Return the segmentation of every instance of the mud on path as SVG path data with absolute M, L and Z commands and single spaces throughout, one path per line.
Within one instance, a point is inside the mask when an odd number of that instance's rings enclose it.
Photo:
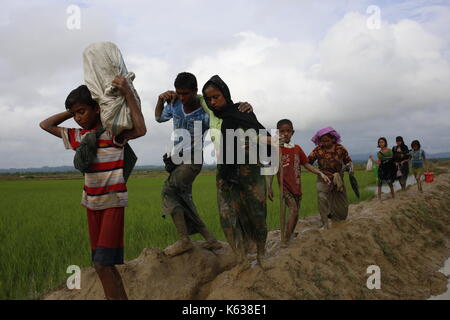
M 177 257 L 167 258 L 160 249 L 144 249 L 139 257 L 118 268 L 123 277 L 126 290 L 130 299 L 423 299 L 445 292 L 448 279 L 438 271 L 450 255 L 450 175 L 448 171 L 437 177 L 433 184 L 424 184 L 424 193 L 419 193 L 416 186 L 411 186 L 404 192 L 397 192 L 394 201 L 387 195 L 383 195 L 383 202 L 374 199 L 350 206 L 349 219 L 326 230 L 318 230 L 319 219 L 317 215 L 300 221 L 297 229 L 298 234 L 286 249 L 279 248 L 279 231 L 270 232 L 267 244 L 267 254 L 264 270 L 257 266 L 243 270 L 235 264 L 229 247 L 213 252 L 200 248 L 199 241 L 193 250 Z M 100 282 L 93 268 L 82 269 L 81 290 L 69 290 L 63 285 L 56 291 L 47 295 L 44 299 L 104 299 L 104 294 Z M 366 285 L 369 275 L 366 269 L 371 265 L 378 265 L 381 271 L 381 289 L 369 290 Z

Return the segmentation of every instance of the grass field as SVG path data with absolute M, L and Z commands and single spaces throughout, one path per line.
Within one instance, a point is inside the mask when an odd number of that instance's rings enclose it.
M 90 266 L 90 250 L 88 240 L 87 222 L 85 210 L 80 204 L 81 189 L 84 181 L 80 179 L 73 180 L 49 180 L 1 181 L 0 191 L 2 195 L 0 221 L 0 299 L 35 299 L 65 282 L 69 275 L 66 271 L 69 265 Z M 176 240 L 176 232 L 170 218 L 165 219 L 161 218 L 161 201 L 160 194 L 165 177 L 131 177 L 128 183 L 129 197 L 129 206 L 126 210 L 125 235 L 125 259 L 130 260 L 136 258 L 146 246 L 163 248 Z M 194 200 L 205 223 L 215 236 L 224 241 L 224 237 L 220 227 L 216 199 L 215 177 L 210 175 L 198 176 L 194 184 Z M 309 173 L 302 174 L 303 195 L 301 217 L 317 213 L 315 186 L 315 176 Z M 373 172 L 357 171 L 356 175 L 360 186 L 362 200 L 372 197 L 374 193 L 364 190 L 366 186 L 375 184 Z M 279 229 L 278 214 L 279 202 L 268 203 L 268 229 Z M 356 197 L 347 186 L 350 202 L 356 202 Z M 279 189 L 274 181 L 274 191 L 276 197 Z M 198 235 L 192 239 L 201 239 Z M 344 179 L 348 186 L 348 179 Z

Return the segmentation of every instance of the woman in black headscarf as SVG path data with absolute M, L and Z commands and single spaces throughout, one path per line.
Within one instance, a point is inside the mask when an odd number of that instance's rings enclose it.
M 253 128 L 257 134 L 259 130 L 265 130 L 256 118 L 253 112 L 249 113 L 238 112 L 238 104 L 233 103 L 228 86 L 219 76 L 215 75 L 205 84 L 202 91 L 208 106 L 216 116 L 222 119 L 221 131 L 222 139 L 219 153 L 222 155 L 223 164 L 217 164 L 217 174 L 216 178 L 218 203 L 221 225 L 225 235 L 239 262 L 246 266 L 250 266 L 247 258 L 252 240 L 256 244 L 257 252 L 257 262 L 261 266 L 261 260 L 265 252 L 265 246 L 267 235 L 266 217 L 267 213 L 266 200 L 266 185 L 265 176 L 261 175 L 261 165 L 258 159 L 256 164 L 250 164 L 249 145 L 258 142 L 251 138 L 246 142 L 235 138 L 228 142 L 226 133 L 229 129 L 234 130 L 241 129 L 245 131 Z M 237 164 L 237 151 L 243 150 L 238 146 L 244 147 L 245 157 L 245 164 Z M 227 152 L 234 151 L 234 163 L 227 163 Z
M 397 171 L 396 178 L 398 179 L 401 186 L 402 190 L 406 190 L 406 184 L 407 178 L 409 174 L 409 161 L 410 157 L 409 150 L 401 136 L 397 136 L 396 141 L 397 145 L 393 147 L 392 152 L 393 150 L 393 159 L 397 167 Z

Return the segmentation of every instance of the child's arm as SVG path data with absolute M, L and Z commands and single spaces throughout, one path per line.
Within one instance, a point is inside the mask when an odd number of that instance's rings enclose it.
M 332 183 L 331 182 L 330 180 L 324 173 L 317 169 L 309 163 L 306 163 L 302 165 L 309 171 L 321 177 L 324 182 L 328 184 Z
M 309 154 L 307 158 L 308 158 L 308 163 L 311 165 L 315 164 L 314 163 L 317 159 L 317 154 L 316 149 L 318 148 L 316 148 L 312 150 L 310 154 Z
M 121 76 L 116 76 L 112 83 L 112 85 L 118 89 L 125 98 L 128 106 L 130 110 L 130 114 L 133 125 L 133 128 L 130 130 L 125 130 L 117 137 L 116 141 L 121 142 L 124 144 L 129 140 L 144 136 L 147 131 L 144 118 L 142 113 L 138 105 L 136 98 L 125 77 Z
M 62 138 L 62 132 L 61 127 L 57 126 L 67 120 L 73 117 L 73 114 L 68 111 L 65 111 L 52 116 L 44 120 L 40 123 L 40 127 L 44 130 L 52 134 L 57 137 Z

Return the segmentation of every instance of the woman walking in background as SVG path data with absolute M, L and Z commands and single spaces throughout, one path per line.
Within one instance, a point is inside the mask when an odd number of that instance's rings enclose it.
M 392 148 L 394 161 L 397 166 L 397 170 L 396 177 L 398 179 L 401 186 L 402 190 L 406 190 L 406 184 L 407 178 L 409 174 L 409 164 L 410 156 L 408 147 L 406 146 L 402 137 L 398 136 L 396 140 L 397 145 Z
M 423 176 L 424 168 L 424 163 L 426 167 L 428 167 L 428 163 L 426 160 L 425 152 L 421 149 L 421 145 L 419 141 L 418 140 L 414 140 L 411 144 L 412 149 L 410 153 L 412 166 L 412 171 L 417 183 L 418 189 L 421 192 L 423 192 L 421 178 Z
M 348 152 L 341 143 L 341 137 L 339 133 L 331 127 L 327 127 L 319 130 L 311 140 L 317 145 L 308 157 L 309 162 L 312 166 L 316 160 L 318 162 L 319 170 L 325 174 L 331 183 L 326 182 L 321 176 L 318 176 L 316 184 L 318 205 L 322 223 L 321 229 L 329 229 L 328 218 L 335 222 L 347 220 L 348 212 L 348 200 L 343 178 L 343 173 L 346 168 L 353 174 L 353 164 Z
M 393 152 L 388 146 L 386 138 L 382 137 L 378 139 L 378 147 L 380 150 L 377 154 L 378 160 L 374 160 L 378 166 L 378 177 L 377 181 L 378 189 L 378 198 L 381 202 L 381 192 L 383 183 L 388 184 L 392 197 L 395 198 L 395 194 L 393 186 L 393 182 L 395 181 L 396 166 L 393 160 Z M 372 156 L 369 157 L 373 160 Z

